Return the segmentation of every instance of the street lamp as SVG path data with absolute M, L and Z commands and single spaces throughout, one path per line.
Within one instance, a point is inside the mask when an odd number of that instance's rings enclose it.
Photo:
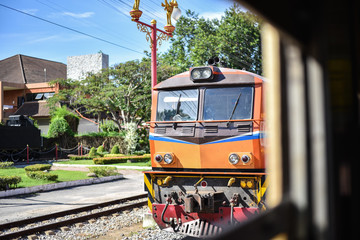
M 177 20 L 180 18 L 181 12 L 179 8 L 178 9 L 178 4 L 176 0 L 169 0 L 169 2 L 166 0 L 161 5 L 166 12 L 167 16 L 167 23 L 165 27 L 164 26 L 165 31 L 161 30 L 156 27 L 156 21 L 154 18 L 151 22 L 151 25 L 145 23 L 140 21 L 139 20 L 143 12 L 139 9 L 140 5 L 140 0 L 134 0 L 133 8 L 130 12 L 130 16 L 132 17 L 132 21 L 137 22 L 137 28 L 142 32 L 146 33 L 146 40 L 150 41 L 151 55 L 151 84 L 152 90 L 157 83 L 157 43 L 160 47 L 163 41 L 167 41 L 171 37 L 173 32 L 174 32 L 175 28 L 171 23 L 171 18 Z

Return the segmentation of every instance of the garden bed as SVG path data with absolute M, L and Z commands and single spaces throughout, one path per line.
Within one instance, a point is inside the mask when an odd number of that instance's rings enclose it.
M 0 176 L 17 176 L 21 177 L 22 181 L 18 184 L 17 183 L 17 188 L 23 188 L 35 186 L 62 182 L 79 180 L 88 179 L 91 178 L 87 176 L 87 172 L 81 171 L 72 171 L 58 170 L 52 171 L 50 172 L 59 176 L 57 180 L 55 181 L 50 181 L 38 179 L 33 179 L 28 177 L 24 168 L 12 168 L 10 169 L 0 169 Z

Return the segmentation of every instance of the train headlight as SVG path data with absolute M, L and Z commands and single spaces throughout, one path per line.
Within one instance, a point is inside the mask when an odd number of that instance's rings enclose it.
M 230 163 L 235 165 L 236 164 L 239 162 L 240 158 L 238 154 L 234 153 L 233 153 L 229 155 L 229 161 Z
M 163 159 L 162 155 L 158 154 L 157 154 L 154 159 L 155 159 L 156 162 L 161 162 Z
M 168 164 L 171 164 L 173 161 L 173 155 L 169 153 L 166 153 L 164 156 L 164 162 Z
M 190 71 L 190 77 L 192 81 L 206 80 L 210 80 L 213 79 L 213 72 L 211 67 L 195 67 L 197 68 L 192 68 Z

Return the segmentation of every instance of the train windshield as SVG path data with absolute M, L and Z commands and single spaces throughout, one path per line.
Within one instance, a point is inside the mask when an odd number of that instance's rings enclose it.
M 195 121 L 197 118 L 198 101 L 198 97 L 199 91 L 196 89 L 188 89 L 190 90 L 164 91 L 159 92 L 158 99 L 158 106 L 156 120 L 159 121 Z
M 243 119 L 252 119 L 253 93 L 253 87 L 234 87 L 232 88 L 209 88 L 205 90 L 205 93 L 203 117 L 204 120 L 220 120 Z

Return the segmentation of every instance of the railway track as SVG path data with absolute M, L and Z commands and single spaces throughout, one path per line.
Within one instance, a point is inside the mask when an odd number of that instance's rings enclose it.
M 110 215 L 119 212 L 146 205 L 147 203 L 146 194 L 143 194 L 134 196 L 111 201 L 101 203 L 54 213 L 27 219 L 17 221 L 3 224 L 0 225 L 0 239 L 10 239 L 28 236 L 34 234 L 41 232 L 44 232 L 48 230 L 57 229 L 61 227 L 83 222 L 88 220 Z M 51 223 L 39 224 L 39 226 L 33 226 L 39 223 L 43 223 L 51 220 L 56 218 L 56 221 Z M 80 216 L 74 216 L 69 219 L 64 219 L 65 216 L 73 215 L 78 214 Z M 18 229 L 18 230 L 10 232 L 5 232 L 10 229 Z M 136 200 L 140 200 L 134 203 L 126 203 L 126 202 Z M 27 226 L 32 226 L 30 227 L 24 228 Z

